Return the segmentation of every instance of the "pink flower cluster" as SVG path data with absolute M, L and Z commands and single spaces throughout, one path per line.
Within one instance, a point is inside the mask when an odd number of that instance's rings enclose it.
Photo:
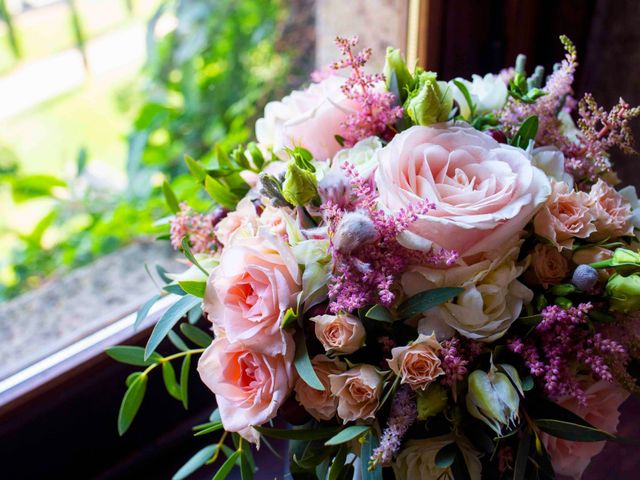
M 185 202 L 180 204 L 180 209 L 171 220 L 170 225 L 170 239 L 172 247 L 177 250 L 182 249 L 182 242 L 185 237 L 188 238 L 190 247 L 193 253 L 210 253 L 216 250 L 216 238 L 213 227 L 226 215 L 226 211 L 221 210 L 207 215 L 201 214 L 193 211 Z
M 439 355 L 442 360 L 441 367 L 445 372 L 443 377 L 441 383 L 447 386 L 454 387 L 460 381 L 464 380 L 468 373 L 467 365 L 475 359 L 482 352 L 482 343 L 471 341 L 462 342 L 457 336 L 441 342 L 441 348 Z

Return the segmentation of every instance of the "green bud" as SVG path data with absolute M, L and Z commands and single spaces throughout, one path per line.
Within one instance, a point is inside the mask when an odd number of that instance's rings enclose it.
M 565 296 L 575 292 L 577 290 L 575 286 L 572 284 L 560 284 L 553 286 L 550 291 L 551 294 L 558 296 Z
M 640 264 L 640 253 L 627 249 L 621 248 L 617 248 L 614 252 L 612 259 L 613 261 L 613 265 L 627 263 Z
M 606 292 L 609 297 L 610 304 L 612 309 L 618 311 L 625 313 L 640 310 L 640 274 L 634 274 L 625 277 L 619 274 L 614 274 L 609 279 L 606 286 Z
M 432 383 L 426 390 L 417 392 L 417 419 L 423 421 L 438 414 L 443 411 L 447 404 L 447 399 L 448 401 L 446 390 L 440 384 Z
M 395 94 L 393 82 L 397 83 L 397 92 L 400 96 L 400 101 L 403 102 L 406 100 L 408 93 L 413 88 L 414 80 L 399 49 L 388 47 L 386 53 L 385 63 L 383 72 L 385 77 L 387 89 Z
M 467 409 L 471 415 L 485 423 L 500 436 L 503 428 L 516 423 L 518 419 L 519 399 L 518 391 L 507 374 L 499 372 L 493 364 L 488 373 L 477 369 L 468 376 L 468 391 L 466 399 Z M 519 382 L 519 377 L 513 380 Z
M 565 297 L 556 297 L 554 301 L 555 304 L 565 309 L 569 309 L 573 306 L 573 302 L 569 299 Z
M 614 251 L 612 258 L 591 264 L 590 266 L 594 268 L 615 268 L 616 272 L 623 275 L 629 275 L 635 273 L 640 272 L 640 253 L 627 249 L 619 248 Z
M 282 195 L 286 201 L 295 206 L 301 206 L 307 204 L 317 196 L 317 180 L 314 173 L 304 168 L 302 168 L 294 161 L 289 162 L 282 188 Z
M 413 122 L 419 125 L 429 125 L 434 123 L 443 122 L 447 120 L 453 104 L 453 97 L 446 83 L 437 81 L 437 74 L 432 72 L 421 72 L 416 78 L 417 83 L 409 93 L 404 105 L 405 110 Z

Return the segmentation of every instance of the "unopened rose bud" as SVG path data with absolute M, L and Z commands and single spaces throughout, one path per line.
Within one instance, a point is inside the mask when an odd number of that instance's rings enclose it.
M 422 72 L 416 77 L 417 83 L 409 94 L 404 106 L 406 112 L 414 123 L 421 125 L 428 125 L 447 120 L 453 104 L 453 97 L 446 83 L 437 81 L 437 75 L 432 72 Z
M 310 202 L 317 194 L 317 181 L 314 173 L 306 169 L 299 167 L 293 160 L 288 166 L 282 188 L 282 195 L 286 201 L 295 206 L 301 206 Z
M 349 254 L 362 245 L 374 242 L 378 237 L 378 233 L 374 224 L 370 217 L 360 212 L 349 212 L 343 216 L 340 222 L 333 238 L 333 244 L 336 250 L 344 254 Z
M 470 414 L 485 423 L 501 436 L 503 427 L 507 427 L 518 420 L 519 398 L 518 390 L 514 386 L 511 379 L 506 374 L 499 372 L 495 366 L 491 365 L 490 371 L 486 373 L 480 370 L 476 370 L 469 375 L 468 380 L 469 388 L 466 399 L 467 408 Z M 510 368 L 511 375 L 516 382 L 520 382 L 515 369 Z
M 392 91 L 392 83 L 394 80 L 397 84 L 398 93 L 400 94 L 402 103 L 406 99 L 407 93 L 413 86 L 414 81 L 412 76 L 408 69 L 405 61 L 402 57 L 400 50 L 396 48 L 388 47 L 386 53 L 385 63 L 383 72 L 385 77 L 387 89 Z
M 329 171 L 318 183 L 318 192 L 323 203 L 326 203 L 330 201 L 341 207 L 346 206 L 349 202 L 351 194 L 351 182 L 342 171 Z
M 627 313 L 640 310 L 640 274 L 634 274 L 625 277 L 619 274 L 614 274 L 609 279 L 606 286 L 606 292 L 609 297 L 611 308 L 619 312 Z
M 575 270 L 572 277 L 572 284 L 582 291 L 589 291 L 597 284 L 598 280 L 598 273 L 596 269 L 588 265 L 584 264 L 578 266 Z

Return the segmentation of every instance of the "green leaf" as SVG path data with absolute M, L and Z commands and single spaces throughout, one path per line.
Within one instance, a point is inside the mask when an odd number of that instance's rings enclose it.
M 169 330 L 167 337 L 172 344 L 179 350 L 184 352 L 189 350 L 189 347 L 175 331 L 171 330 L 170 332 Z
M 391 313 L 387 308 L 382 305 L 376 304 L 366 312 L 365 317 L 374 320 L 389 323 L 393 323 L 394 321 L 393 315 Z
M 514 467 L 513 480 L 525 480 L 525 477 L 529 455 L 531 448 L 532 432 L 527 429 L 522 436 L 518 445 L 518 449 Z
M 475 105 L 472 100 L 472 98 L 467 88 L 463 83 L 458 80 L 453 79 L 453 82 L 457 88 L 461 91 L 469 108 L 470 112 L 470 116 L 473 116 L 475 111 Z
M 519 129 L 511 141 L 511 145 L 524 149 L 528 148 L 529 141 L 535 139 L 538 130 L 539 124 L 537 116 L 533 115 L 524 120 Z
M 202 316 L 203 312 L 201 306 L 202 305 L 196 305 L 198 306 L 192 308 L 188 313 L 187 317 L 188 321 L 190 324 L 194 324 L 198 322 L 198 321 Z
M 296 370 L 305 383 L 306 383 L 313 388 L 320 391 L 324 391 L 325 389 L 313 368 L 307 351 L 305 336 L 301 331 L 295 334 L 295 341 L 296 349 L 294 363 Z
M 295 428 L 291 429 L 280 429 L 257 426 L 252 427 L 262 434 L 274 438 L 292 440 L 320 440 L 334 435 L 339 430 L 338 427 L 321 427 L 310 429 L 299 429 Z
M 327 480 L 338 480 L 343 470 L 344 470 L 347 452 L 347 446 L 343 445 L 339 450 L 332 463 Z
M 212 336 L 207 333 L 201 329 L 195 326 L 188 323 L 183 323 L 180 325 L 180 329 L 184 336 L 190 340 L 199 347 L 206 348 L 210 345 L 213 340 Z
M 218 445 L 214 444 L 203 448 L 192 457 L 176 472 L 172 478 L 172 480 L 184 480 L 195 471 L 205 465 L 207 461 L 211 458 L 218 449 Z
M 162 374 L 164 383 L 167 390 L 170 395 L 178 400 L 182 400 L 180 387 L 177 382 L 175 372 L 173 367 L 171 363 L 167 361 L 162 363 Z
M 455 441 L 446 445 L 440 449 L 437 453 L 435 458 L 435 462 L 436 466 L 440 468 L 445 469 L 449 468 L 453 463 L 458 450 L 456 446 Z
M 382 468 L 379 464 L 372 472 L 368 468 L 369 460 L 373 454 L 373 452 L 379 445 L 379 441 L 377 435 L 371 430 L 364 438 L 364 442 L 361 447 L 360 458 L 361 462 L 360 471 L 362 480 L 383 480 L 382 472 Z
M 182 238 L 181 246 L 184 254 L 187 259 L 202 272 L 203 272 L 207 278 L 209 276 L 209 272 L 201 266 L 191 251 L 189 241 L 186 236 Z
M 200 436 L 204 435 L 220 430 L 224 428 L 222 422 L 215 422 L 217 423 L 212 423 L 209 427 L 200 429 L 193 435 L 195 436 Z
M 446 287 L 442 288 L 438 288 L 421 292 L 411 297 L 400 305 L 399 309 L 399 313 L 402 318 L 408 318 L 426 311 L 436 306 L 446 302 L 452 299 L 464 291 L 464 288 L 450 287 Z
M 133 327 L 136 331 L 140 324 L 148 315 L 150 310 L 155 303 L 161 298 L 161 294 L 156 294 L 144 303 L 140 308 L 137 313 L 135 322 Z
M 596 428 L 560 420 L 550 419 L 536 419 L 535 424 L 544 432 L 555 437 L 566 440 L 584 442 L 593 442 L 610 440 L 615 439 L 615 436 Z
M 128 430 L 138 411 L 145 395 L 148 378 L 146 374 L 141 374 L 131 383 L 124 396 L 121 404 L 117 422 L 119 435 L 121 436 Z
M 169 183 L 165 180 L 163 183 L 162 188 L 165 198 L 167 204 L 170 210 L 174 213 L 180 212 L 179 202 Z
M 206 281 L 196 281 L 187 280 L 183 281 L 178 281 L 178 283 L 183 290 L 187 293 L 199 298 L 204 298 L 206 286 Z
M 127 377 L 125 383 L 128 388 L 143 372 L 133 372 Z
M 205 177 L 205 189 L 212 199 L 224 207 L 231 209 L 234 209 L 238 201 L 237 197 L 230 192 L 229 189 L 218 180 L 208 175 Z
M 51 196 L 55 187 L 66 187 L 66 182 L 54 176 L 37 174 L 18 177 L 13 179 L 12 184 L 12 195 L 13 199 L 17 204 L 37 197 Z
M 200 303 L 201 299 L 191 295 L 185 295 L 175 303 L 165 312 L 156 325 L 153 330 L 146 346 L 145 353 L 145 359 L 151 356 L 151 355 L 169 332 L 180 319 L 192 308 Z
M 162 358 L 159 354 L 155 353 L 146 359 L 144 353 L 145 353 L 144 348 L 136 346 L 126 346 L 122 345 L 120 346 L 116 346 L 110 347 L 105 350 L 105 353 L 115 360 L 122 363 L 138 366 L 148 366 L 161 360 Z
M 155 265 L 155 268 L 158 275 L 163 281 L 166 284 L 172 283 L 172 279 L 167 276 L 167 270 L 163 267 L 160 265 Z
M 186 295 L 186 293 L 179 284 L 175 283 L 174 283 L 166 285 L 162 287 L 165 292 L 177 295 L 182 296 Z
M 463 455 L 458 446 L 455 444 L 457 452 L 453 463 L 451 466 L 451 470 L 453 477 L 457 480 L 471 480 L 467 465 Z
M 226 478 L 233 468 L 240 455 L 239 450 L 230 455 L 214 476 L 212 480 L 222 480 Z
M 295 323 L 298 318 L 298 316 L 296 312 L 293 308 L 288 308 L 290 309 L 287 309 L 282 319 L 280 324 L 280 328 L 286 328 L 291 325 Z
M 205 177 L 207 176 L 207 172 L 205 168 L 198 162 L 190 156 L 185 154 L 184 159 L 188 169 L 195 178 L 199 181 L 204 181 Z
M 254 467 L 252 467 L 249 455 L 250 455 L 250 445 L 246 445 L 241 453 L 240 459 L 241 479 L 244 480 L 253 480 Z
M 360 436 L 370 430 L 370 427 L 365 425 L 357 425 L 353 426 L 350 426 L 342 430 L 337 434 L 325 442 L 325 445 L 329 446 L 342 444 Z

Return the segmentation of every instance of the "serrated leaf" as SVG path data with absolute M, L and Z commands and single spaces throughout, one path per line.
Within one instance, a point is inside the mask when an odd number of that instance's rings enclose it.
M 202 299 L 189 295 L 185 295 L 170 307 L 162 316 L 154 328 L 145 349 L 145 359 L 151 355 L 174 326 L 189 310 L 200 303 Z
M 437 453 L 435 458 L 435 462 L 436 466 L 442 469 L 446 469 L 450 467 L 453 463 L 455 459 L 457 453 L 457 449 L 456 444 L 452 442 L 446 445 L 440 449 Z
M 156 294 L 145 302 L 138 311 L 136 315 L 136 319 L 133 326 L 136 331 L 140 324 L 148 315 L 150 310 L 155 303 L 161 298 L 161 294 Z
M 391 313 L 387 308 L 382 305 L 377 304 L 379 305 L 375 305 L 366 312 L 365 317 L 374 320 L 389 323 L 393 323 L 394 321 L 393 315 Z
M 172 480 L 184 480 L 195 471 L 205 465 L 207 461 L 211 458 L 218 449 L 218 445 L 214 444 L 203 448 L 194 455 L 176 472 L 172 478 Z
M 168 393 L 173 397 L 178 400 L 182 400 L 180 387 L 177 382 L 174 368 L 170 362 L 166 361 L 162 363 L 162 374 L 164 383 Z
M 239 450 L 230 455 L 214 476 L 212 480 L 223 480 L 226 478 L 233 468 L 240 455 Z
M 536 419 L 535 424 L 544 432 L 555 437 L 566 440 L 584 442 L 593 442 L 611 440 L 615 439 L 615 436 L 594 427 L 589 427 L 565 421 L 550 419 Z
M 202 299 L 205 295 L 206 283 L 205 281 L 196 281 L 187 280 L 183 281 L 177 281 L 180 286 L 186 293 Z
M 105 350 L 105 353 L 113 359 L 119 362 L 131 365 L 140 366 L 148 366 L 161 360 L 162 358 L 159 354 L 155 353 L 145 360 L 144 348 L 137 346 L 126 346 L 122 345 L 120 346 L 116 346 L 110 347 Z
M 213 340 L 212 336 L 207 333 L 199 328 L 195 326 L 188 323 L 184 323 L 180 325 L 180 329 L 184 336 L 190 340 L 199 347 L 206 348 L 210 345 Z
M 464 291 L 464 288 L 450 287 L 445 287 L 443 288 L 437 288 L 418 293 L 401 304 L 398 310 L 401 317 L 404 318 L 408 318 L 426 311 L 436 306 L 446 302 L 452 299 Z
M 333 436 L 340 429 L 337 427 L 321 427 L 310 429 L 299 429 L 295 428 L 291 429 L 280 429 L 258 426 L 254 426 L 253 428 L 262 434 L 274 438 L 292 440 L 318 440 Z
M 170 210 L 174 213 L 180 212 L 179 202 L 169 183 L 165 180 L 162 185 L 163 194 L 164 194 L 166 202 Z
M 353 426 L 350 426 L 342 430 L 337 434 L 325 442 L 325 445 L 329 446 L 342 444 L 360 436 L 370 430 L 370 427 L 365 425 L 357 425 Z
M 296 370 L 304 382 L 313 388 L 320 391 L 324 391 L 325 389 L 312 366 L 308 353 L 306 345 L 306 340 L 304 335 L 302 332 L 298 332 L 295 336 L 295 343 L 296 349 L 294 363 Z
M 124 396 L 121 404 L 117 422 L 119 435 L 123 435 L 129 428 L 139 410 L 145 395 L 148 378 L 146 375 L 142 374 L 131 383 Z

